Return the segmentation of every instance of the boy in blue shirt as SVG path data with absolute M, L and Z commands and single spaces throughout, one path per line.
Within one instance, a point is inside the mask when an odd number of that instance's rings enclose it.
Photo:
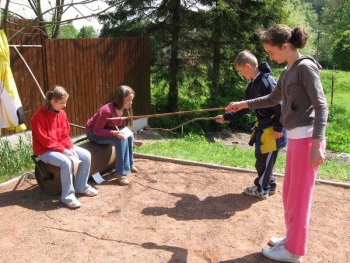
M 274 194 L 276 190 L 276 182 L 273 176 L 273 170 L 278 154 L 278 149 L 285 147 L 287 143 L 287 140 L 282 126 L 279 120 L 281 112 L 281 105 L 279 104 L 273 107 L 255 110 L 257 121 L 255 122 L 249 143 L 251 145 L 255 145 L 255 155 L 256 161 L 255 165 L 258 175 L 254 182 L 253 186 L 244 189 L 244 193 L 250 196 L 256 196 L 265 199 Z M 253 99 L 264 96 L 272 92 L 277 83 L 271 75 L 271 70 L 269 64 L 264 61 L 259 63 L 254 55 L 250 51 L 246 50 L 239 53 L 233 63 L 234 68 L 245 78 L 250 81 L 247 86 L 243 100 Z M 227 121 L 233 122 L 242 118 L 250 109 L 246 109 L 233 113 L 229 112 L 215 117 L 217 122 L 223 124 Z

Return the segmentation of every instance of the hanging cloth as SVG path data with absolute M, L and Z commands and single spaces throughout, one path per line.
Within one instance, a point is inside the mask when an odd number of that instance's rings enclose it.
M 4 30 L 0 30 L 0 128 L 6 128 L 9 130 L 15 130 L 15 132 L 22 132 L 26 130 L 24 114 L 14 78 L 10 66 L 10 54 L 8 42 Z

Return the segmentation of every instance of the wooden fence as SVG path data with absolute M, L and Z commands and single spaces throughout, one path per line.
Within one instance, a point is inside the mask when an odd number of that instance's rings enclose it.
M 135 115 L 150 114 L 150 89 L 149 38 L 107 38 L 85 39 L 45 39 L 41 33 L 37 30 L 30 28 L 18 37 L 14 38 L 9 45 L 41 45 L 41 48 L 25 47 L 17 47 L 28 64 L 44 93 L 53 85 L 61 85 L 65 87 L 70 95 L 66 110 L 70 123 L 85 127 L 86 122 L 101 106 L 109 101 L 111 94 L 116 87 L 123 84 L 131 86 L 136 92 L 133 107 Z M 40 91 L 20 57 L 11 47 L 11 66 L 25 114 L 27 128 L 31 129 L 30 120 L 36 110 L 45 103 Z M 8 35 L 10 37 L 26 22 L 22 20 L 15 20 L 16 25 L 11 25 Z M 83 134 L 83 129 L 72 127 L 71 136 Z M 12 133 L 2 128 L 2 135 Z

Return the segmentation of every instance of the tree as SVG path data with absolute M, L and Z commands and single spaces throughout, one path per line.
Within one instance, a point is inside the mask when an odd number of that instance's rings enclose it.
M 284 7 L 284 11 L 287 15 L 286 19 L 284 23 L 293 28 L 297 26 L 302 26 L 307 29 L 309 35 L 311 40 L 309 44 L 303 49 L 302 48 L 301 52 L 306 55 L 312 55 L 316 48 L 317 34 L 318 30 L 317 19 L 317 15 L 311 4 L 307 2 L 299 0 L 290 0 Z
M 350 0 L 324 0 L 323 7 L 321 14 L 320 23 L 317 29 L 321 32 L 319 36 L 319 45 L 320 53 L 319 60 L 324 67 L 333 66 L 332 60 L 336 60 L 338 59 L 333 57 L 334 51 L 331 50 L 336 47 L 333 45 L 340 39 L 345 31 L 350 30 L 350 16 L 349 12 L 350 6 Z
M 281 20 L 281 11 L 282 5 L 280 1 L 229 1 L 217 0 L 209 1 L 201 1 L 212 6 L 206 14 L 206 19 L 207 23 L 202 23 L 203 19 L 197 18 L 199 23 L 198 29 L 209 36 L 199 40 L 206 45 L 208 57 L 212 57 L 211 64 L 207 64 L 207 67 L 212 69 L 208 77 L 212 80 L 211 91 L 211 95 L 212 99 L 216 97 L 223 91 L 221 86 L 227 81 L 227 76 L 232 75 L 232 69 L 231 65 L 234 58 L 238 52 L 244 49 L 249 49 L 260 57 L 262 48 L 255 32 L 259 27 L 266 27 Z
M 350 30 L 346 31 L 344 31 L 340 36 L 340 38 L 335 41 L 332 51 L 333 60 L 337 68 L 341 70 L 350 71 L 350 60 L 348 59 L 343 59 L 345 58 L 349 58 L 350 56 Z
M 181 40 L 186 34 L 190 34 L 191 27 L 186 23 L 187 21 L 183 19 L 185 14 L 193 12 L 189 7 L 195 5 L 196 1 L 167 0 L 159 1 L 150 0 L 146 1 L 140 0 L 127 0 L 117 7 L 115 12 L 100 16 L 99 18 L 105 24 L 101 31 L 101 37 L 116 36 L 137 36 L 150 35 L 156 42 L 160 43 L 158 52 L 164 52 L 167 54 L 165 59 L 168 69 L 169 90 L 168 97 L 168 111 L 176 111 L 178 107 L 178 98 L 179 78 L 181 74 L 182 58 L 187 55 L 184 52 L 183 41 Z M 109 4 L 115 4 L 116 1 L 109 1 Z
M 77 36 L 79 38 L 96 38 L 98 37 L 96 32 L 94 28 L 92 27 L 94 26 L 83 26 L 79 31 L 79 32 Z
M 70 24 L 65 25 L 61 26 L 61 28 L 59 32 L 58 38 L 63 39 L 73 39 L 77 38 L 78 34 L 78 30 L 72 25 Z
M 117 7 L 116 11 L 99 17 L 105 24 L 101 31 L 101 37 L 120 36 L 140 36 L 145 35 L 150 36 L 152 43 L 157 43 L 157 49 L 151 50 L 158 53 L 151 58 L 160 58 L 160 61 L 153 61 L 158 75 L 162 72 L 161 66 L 166 65 L 168 76 L 161 75 L 160 79 L 166 78 L 169 84 L 168 103 L 168 111 L 178 110 L 178 96 L 179 86 L 183 77 L 190 74 L 194 83 L 199 84 L 198 76 L 204 76 L 205 82 L 211 82 L 212 98 L 220 92 L 220 84 L 224 81 L 222 76 L 228 76 L 227 71 L 220 71 L 223 67 L 232 70 L 228 61 L 232 60 L 233 54 L 239 49 L 250 47 L 262 46 L 253 31 L 262 25 L 266 27 L 269 23 L 280 21 L 279 9 L 282 5 L 281 1 L 235 1 L 213 0 L 189 0 L 185 1 L 175 0 L 152 1 L 128 0 L 121 5 Z M 114 0 L 109 2 L 114 5 Z M 191 88 L 196 87 L 192 84 Z
M 44 34 L 48 38 L 58 38 L 60 34 L 60 30 L 61 26 L 69 24 L 74 20 L 87 19 L 85 18 L 96 17 L 115 7 L 115 5 L 119 4 L 123 2 L 123 0 L 115 1 L 115 4 L 107 7 L 101 10 L 95 8 L 91 8 L 90 4 L 97 2 L 99 0 L 69 0 L 67 4 L 65 0 L 57 0 L 53 1 L 41 0 L 28 0 L 25 2 L 22 0 L 7 0 L 4 12 L 4 28 L 6 33 L 7 27 L 7 23 L 14 23 L 8 20 L 8 14 L 11 14 L 11 5 L 13 4 L 22 6 L 29 9 L 33 10 L 35 17 L 26 24 L 22 25 L 22 29 L 18 30 L 12 37 L 8 39 L 9 42 L 14 38 L 20 34 L 21 34 L 24 29 L 28 27 L 34 27 L 40 29 Z M 74 9 L 78 11 L 79 14 L 75 17 L 71 17 L 64 20 L 62 18 L 63 14 L 69 10 Z M 88 13 L 83 15 L 79 10 L 83 7 L 91 11 Z M 43 5 L 44 1 L 47 5 L 49 3 L 50 7 L 44 10 Z
M 350 29 L 350 12 L 349 14 L 350 6 L 350 0 L 326 0 L 324 11 L 322 18 L 323 25 L 326 27 L 329 32 L 331 32 L 334 37 L 334 40 L 338 38 L 343 32 Z

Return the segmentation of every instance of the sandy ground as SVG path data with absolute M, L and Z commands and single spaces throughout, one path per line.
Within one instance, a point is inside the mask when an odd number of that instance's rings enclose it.
M 95 197 L 79 196 L 83 206 L 76 210 L 70 210 L 60 203 L 59 196 L 51 196 L 44 194 L 38 186 L 35 179 L 24 179 L 0 187 L 1 236 L 0 251 L 0 262 L 153 262 L 191 262 L 195 263 L 208 262 L 274 262 L 263 257 L 260 252 L 267 244 L 269 237 L 284 234 L 283 211 L 280 192 L 283 178 L 277 178 L 279 192 L 265 201 L 244 195 L 241 190 L 253 183 L 255 174 L 244 173 L 141 159 L 135 161 L 140 173 L 130 175 L 132 183 L 125 187 L 118 185 L 113 175 L 109 173 L 104 175 L 105 182 L 97 185 L 92 180 L 91 184 L 99 190 L 99 195 Z M 317 184 L 315 188 L 310 227 L 308 253 L 303 262 L 332 262 L 336 263 L 350 262 L 350 190 L 346 188 Z

